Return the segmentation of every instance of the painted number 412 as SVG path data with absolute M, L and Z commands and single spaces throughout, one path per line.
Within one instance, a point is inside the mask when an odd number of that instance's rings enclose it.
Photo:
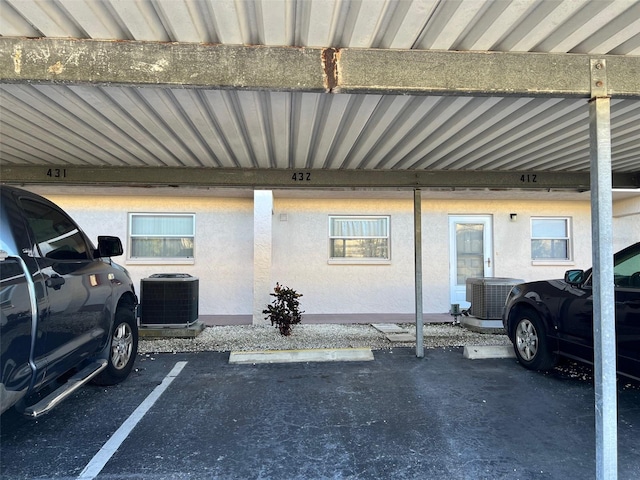
M 522 174 L 520 178 L 521 183 L 537 183 L 537 175 L 535 174 Z

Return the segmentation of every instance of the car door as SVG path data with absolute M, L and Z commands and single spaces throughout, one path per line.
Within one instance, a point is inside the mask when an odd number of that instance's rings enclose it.
M 582 358 L 588 358 L 592 356 L 593 334 L 593 295 L 591 281 L 591 276 L 583 285 L 577 286 L 558 281 L 557 283 L 560 290 L 553 295 L 558 301 L 558 335 L 562 342 L 559 348 L 566 353 L 576 355 Z
M 614 262 L 615 302 L 615 312 L 618 364 L 618 370 L 628 371 L 632 368 L 640 372 L 640 243 L 615 254 Z M 582 358 L 593 359 L 593 306 L 592 275 L 589 270 L 585 283 L 579 287 L 568 285 L 559 304 L 559 332 L 563 341 L 562 348 L 566 352 L 576 354 Z
M 26 272 L 20 259 L 14 257 L 0 258 L 0 364 L 2 368 L 0 372 L 0 401 L 0 413 L 12 405 L 25 393 L 31 382 L 32 370 L 29 362 L 33 308 L 29 282 Z
M 634 371 L 640 375 L 640 244 L 636 244 L 635 248 L 626 249 L 616 255 L 616 259 L 614 263 L 614 279 L 616 286 L 616 319 L 618 360 L 620 369 L 626 371 Z
M 44 341 L 37 341 L 34 357 L 46 357 L 46 379 L 56 376 L 79 363 L 79 359 L 89 356 L 99 350 L 107 339 L 109 328 L 109 316 L 105 306 L 112 292 L 109 278 L 101 261 L 93 259 L 93 248 L 79 228 L 64 212 L 52 205 L 31 197 L 21 197 L 20 202 L 33 238 L 32 255 L 38 264 L 43 281 L 46 301 L 46 315 L 41 315 L 38 325 L 38 337 Z

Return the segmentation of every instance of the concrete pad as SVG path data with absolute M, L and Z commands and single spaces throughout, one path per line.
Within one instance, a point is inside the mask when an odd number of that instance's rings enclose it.
M 504 333 L 504 330 L 502 320 L 496 319 L 482 319 L 471 316 L 460 316 L 460 324 L 469 330 L 481 333 L 498 334 Z
M 463 352 L 464 358 L 471 359 L 509 358 L 516 358 L 512 346 L 465 346 Z
M 394 342 L 415 342 L 416 338 L 415 334 L 405 333 L 400 333 L 394 334 L 396 333 L 392 334 L 387 334 L 386 337 L 389 341 Z
M 152 326 L 140 325 L 138 330 L 140 338 L 151 339 L 156 338 L 195 338 L 204 330 L 205 325 L 202 321 L 198 320 L 189 326 Z
M 381 332 L 386 334 L 391 333 L 407 333 L 409 332 L 405 329 L 401 328 L 399 325 L 395 324 L 371 324 L 372 327 L 380 331 Z
M 346 349 L 317 349 L 295 350 L 278 350 L 262 351 L 240 352 L 231 352 L 229 356 L 229 364 L 286 363 L 309 362 L 359 361 L 370 361 L 374 360 L 373 353 L 370 348 L 348 348 Z

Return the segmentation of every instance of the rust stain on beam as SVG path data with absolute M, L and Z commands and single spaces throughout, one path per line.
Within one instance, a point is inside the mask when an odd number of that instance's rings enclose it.
M 322 57 L 323 77 L 325 88 L 327 93 L 336 93 L 336 89 L 338 86 L 338 60 L 340 53 L 339 49 L 333 48 L 326 48 L 322 50 Z

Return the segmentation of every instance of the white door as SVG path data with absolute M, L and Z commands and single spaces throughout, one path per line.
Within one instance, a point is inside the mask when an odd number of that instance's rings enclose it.
M 466 301 L 466 279 L 473 277 L 493 277 L 492 217 L 489 215 L 477 216 L 449 216 L 450 238 L 450 292 L 451 304 L 459 304 L 462 309 L 469 308 L 470 303 Z

